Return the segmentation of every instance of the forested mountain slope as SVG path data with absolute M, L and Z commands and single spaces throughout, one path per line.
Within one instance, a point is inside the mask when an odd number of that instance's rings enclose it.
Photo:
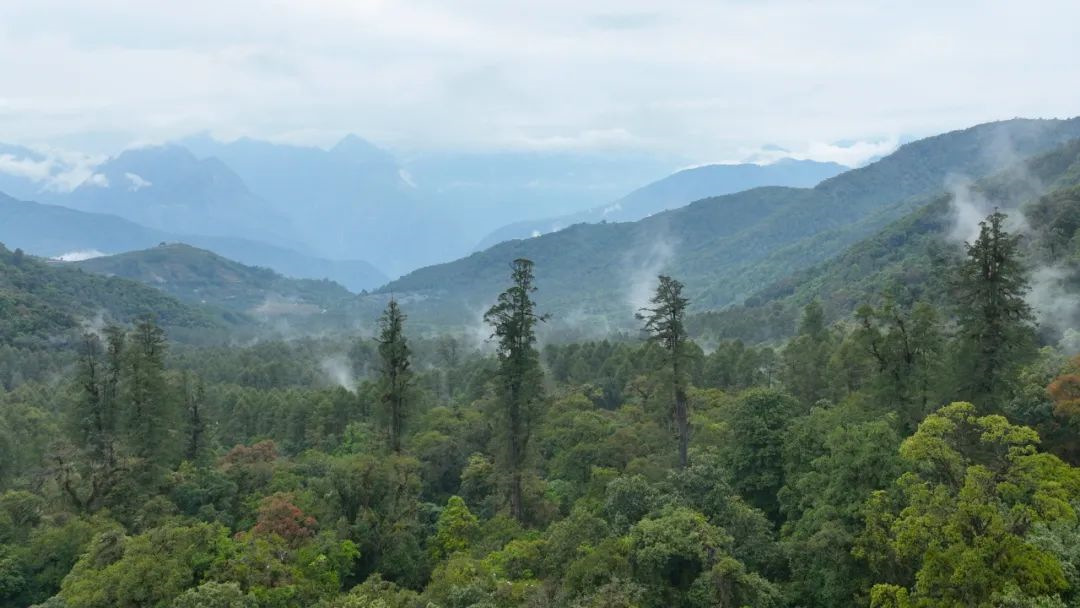
M 61 206 L 16 200 L 0 192 L 0 241 L 38 256 L 55 257 L 72 254 L 76 257 L 117 253 L 148 248 L 163 242 L 185 242 L 246 264 L 269 267 L 287 276 L 314 279 L 331 279 L 357 291 L 373 288 L 386 283 L 387 277 L 367 262 L 356 260 L 330 260 L 308 256 L 287 248 L 235 237 L 183 234 L 146 227 L 114 215 L 80 211 Z
M 525 238 L 556 231 L 577 223 L 614 222 L 635 221 L 666 210 L 680 207 L 700 199 L 728 194 L 765 186 L 811 187 L 849 169 L 836 163 L 784 158 L 768 165 L 746 164 L 713 164 L 686 169 L 644 186 L 608 204 L 575 214 L 542 220 L 520 222 L 506 226 L 485 237 L 478 248 L 484 249 L 507 240 Z
M 539 306 L 544 310 L 577 319 L 630 322 L 658 272 L 663 271 L 682 277 L 697 310 L 713 309 L 737 302 L 770 283 L 829 258 L 923 204 L 945 189 L 949 176 L 983 177 L 1028 156 L 1039 154 L 1080 135 L 1080 120 L 1016 120 L 980 125 L 910 143 L 880 161 L 824 181 L 813 189 L 765 188 L 704 200 L 633 223 L 580 225 L 532 239 L 507 242 L 457 261 L 417 270 L 379 290 L 384 294 L 392 292 L 412 303 L 414 315 L 426 322 L 461 323 L 473 320 L 491 302 L 510 261 L 521 256 L 535 261 Z
M 1021 231 L 1024 261 L 1036 275 L 1036 293 L 1044 315 L 1066 313 L 1070 323 L 1075 320 L 1067 307 L 1078 269 L 1074 238 L 1080 215 L 1080 139 L 971 184 L 939 196 L 829 260 L 797 272 L 754 293 L 742 304 L 726 310 L 698 314 L 692 323 L 695 333 L 726 338 L 740 338 L 752 342 L 784 339 L 792 333 L 803 305 L 819 299 L 831 319 L 845 319 L 862 303 L 880 304 L 886 296 L 903 306 L 922 301 L 940 304 L 949 298 L 952 278 L 949 269 L 963 253 L 963 241 L 972 239 L 976 221 L 996 208 L 1011 215 L 1011 225 Z M 1044 323 L 1047 334 L 1060 339 L 1060 327 Z M 1055 295 L 1062 302 L 1045 301 Z
M 20 250 L 9 250 L 0 244 L 0 343 L 29 346 L 72 342 L 77 337 L 80 329 L 107 321 L 129 323 L 144 315 L 150 315 L 165 327 L 198 330 L 220 329 L 230 323 L 244 322 L 239 318 L 227 315 L 222 317 L 207 309 L 187 305 L 159 291 L 125 279 L 102 277 L 74 268 L 55 265 L 25 254 Z
M 341 310 L 357 298 L 339 284 L 327 280 L 289 279 L 267 268 L 247 266 L 202 249 L 177 243 L 109 256 L 105 256 L 73 263 L 78 267 L 92 273 L 134 280 L 170 294 L 184 301 L 206 304 L 236 312 L 268 317 L 286 314 L 325 314 L 328 309 Z

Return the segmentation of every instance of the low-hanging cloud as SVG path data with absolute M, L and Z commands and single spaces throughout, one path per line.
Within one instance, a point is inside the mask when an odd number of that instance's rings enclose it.
M 965 176 L 953 175 L 946 178 L 946 188 L 950 196 L 950 207 L 952 224 L 947 236 L 950 240 L 971 243 L 978 237 L 980 230 L 980 224 L 993 210 L 993 204 L 975 188 L 971 179 Z
M 348 356 L 344 354 L 337 354 L 322 358 L 319 363 L 320 369 L 328 381 L 349 391 L 355 393 L 358 383 Z
M 656 288 L 659 275 L 667 270 L 675 255 L 675 245 L 669 238 L 658 236 L 647 244 L 632 251 L 625 257 L 625 264 L 628 268 L 625 286 L 625 296 L 626 302 L 634 313 L 648 306 Z
M 1063 336 L 1075 329 L 1080 318 L 1080 295 L 1071 288 L 1071 281 L 1076 271 L 1060 264 L 1037 267 L 1030 275 L 1031 288 L 1026 299 L 1033 310 L 1040 325 L 1051 330 L 1058 336 Z
M 76 262 L 83 261 L 107 255 L 106 253 L 96 249 L 86 249 L 84 250 L 77 250 L 64 253 L 54 257 L 54 260 L 65 262 Z
M 28 179 L 35 182 L 40 182 L 49 178 L 53 170 L 53 161 L 46 159 L 38 160 L 26 157 L 17 157 L 12 154 L 0 154 L 0 173 Z
M 0 154 L 0 173 L 18 177 L 36 185 L 41 191 L 69 192 L 81 184 L 94 177 L 94 168 L 103 161 L 101 157 L 66 150 L 44 147 L 25 150 L 22 154 L 8 153 Z

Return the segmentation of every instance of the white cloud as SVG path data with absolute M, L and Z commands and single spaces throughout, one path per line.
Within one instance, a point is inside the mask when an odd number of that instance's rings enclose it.
M 125 172 L 125 177 L 130 183 L 128 189 L 131 191 L 136 191 L 151 186 L 152 182 L 145 179 L 136 173 Z
M 109 134 L 160 141 L 206 128 L 224 138 L 242 135 L 326 144 L 349 131 L 401 148 L 647 149 L 682 154 L 692 160 L 733 158 L 771 142 L 815 158 L 856 165 L 899 134 L 921 135 L 1011 116 L 1068 116 L 1080 111 L 1080 62 L 1073 61 L 1078 4 L 1064 0 L 1038 0 L 1026 3 L 923 0 L 893 5 L 850 0 L 750 2 L 603 0 L 587 3 L 558 0 L 524 5 L 486 0 L 440 3 L 429 0 L 315 0 L 267 5 L 261 0 L 192 0 L 181 4 L 116 0 L 10 0 L 0 4 L 0 71 L 6 84 L 0 98 L 0 132 L 18 141 L 55 141 L 72 134 Z M 839 138 L 870 142 L 853 146 L 822 144 Z
M 48 178 L 52 172 L 53 164 L 51 160 L 36 160 L 28 158 L 20 158 L 10 154 L 0 154 L 0 173 L 3 173 L 28 179 L 35 182 L 39 182 Z
M 33 182 L 41 184 L 42 189 L 56 191 L 70 191 L 93 175 L 93 168 L 102 161 L 102 158 L 48 147 L 37 147 L 23 155 L 17 156 L 11 153 L 0 154 L 0 172 L 24 178 Z
M 109 180 L 106 175 L 99 173 L 95 173 L 86 179 L 84 183 L 89 186 L 100 187 L 105 188 L 109 187 Z
M 401 181 L 411 188 L 417 188 L 417 184 L 412 176 L 409 172 L 404 169 L 399 169 L 398 174 Z

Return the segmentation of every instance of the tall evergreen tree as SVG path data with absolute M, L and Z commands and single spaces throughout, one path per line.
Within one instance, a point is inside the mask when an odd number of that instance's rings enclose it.
M 141 461 L 143 472 L 150 472 L 163 464 L 172 446 L 173 430 L 178 428 L 175 407 L 165 376 L 164 359 L 166 344 L 164 331 L 149 317 L 139 320 L 131 335 L 131 343 L 126 352 L 126 373 L 122 377 L 122 387 L 127 435 L 127 443 L 133 455 Z
M 673 406 L 672 415 L 678 438 L 679 468 L 686 467 L 688 460 L 688 448 L 690 431 L 687 392 L 688 376 L 684 362 L 689 355 L 686 348 L 688 338 L 684 322 L 685 313 L 689 300 L 682 296 L 683 284 L 669 276 L 661 275 L 655 294 L 650 301 L 653 306 L 642 308 L 637 315 L 638 319 L 646 321 L 644 328 L 650 335 L 650 339 L 661 345 L 665 352 L 671 375 L 671 385 L 673 393 Z
M 819 302 L 814 300 L 805 307 L 798 331 L 798 335 L 790 341 L 783 351 L 783 383 L 788 392 L 807 405 L 829 397 L 829 383 L 828 366 L 833 348 L 833 338 L 825 322 L 824 312 Z
M 56 464 L 57 482 L 74 506 L 81 511 L 94 511 L 99 508 L 118 480 L 120 469 L 118 453 L 116 386 L 118 375 L 114 374 L 113 345 L 110 340 L 109 358 L 103 360 L 103 350 L 100 338 L 96 334 L 86 333 L 83 338 L 79 354 L 78 379 L 79 396 L 74 400 L 69 427 L 71 442 L 69 449 L 58 449 L 53 456 Z M 120 332 L 109 330 L 110 339 Z
M 446 401 L 449 402 L 453 399 L 456 388 L 456 370 L 460 362 L 460 346 L 458 341 L 453 335 L 447 335 L 440 338 L 437 345 L 437 352 L 440 359 L 442 370 L 442 383 Z
M 484 320 L 494 328 L 492 337 L 497 339 L 498 362 L 497 390 L 502 420 L 501 437 L 505 454 L 502 464 L 508 476 L 510 509 L 512 517 L 519 521 L 525 519 L 522 485 L 528 445 L 534 420 L 537 416 L 542 397 L 542 373 L 536 348 L 535 325 L 547 316 L 535 314 L 535 304 L 530 295 L 537 290 L 533 284 L 533 263 L 526 259 L 516 259 L 512 264 L 512 286 L 499 295 L 497 302 L 485 313 Z
M 957 386 L 961 387 L 961 396 L 985 408 L 1005 395 L 1010 374 L 1032 354 L 1034 345 L 1033 314 L 1024 297 L 1029 290 L 1027 274 L 1019 258 L 1019 235 L 1010 235 L 1003 227 L 1007 216 L 996 211 L 980 224 L 980 233 L 974 243 L 966 244 L 966 258 L 959 266 L 956 279 L 958 332 Z
M 185 458 L 192 462 L 199 462 L 205 451 L 206 445 L 207 422 L 203 406 L 205 399 L 205 388 L 201 379 L 186 372 L 183 376 L 183 392 L 185 401 L 186 437 L 184 452 Z
M 388 443 L 391 450 L 398 454 L 401 450 L 401 442 L 408 411 L 409 392 L 412 382 L 412 373 L 410 369 L 410 351 L 404 333 L 404 322 L 406 318 L 395 300 L 391 299 L 379 322 L 380 330 L 378 351 L 381 359 L 380 374 L 380 401 L 388 429 Z

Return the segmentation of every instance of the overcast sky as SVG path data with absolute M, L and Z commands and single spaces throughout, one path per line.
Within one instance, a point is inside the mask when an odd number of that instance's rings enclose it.
M 549 0 L 446 0 L 440 3 L 357 0 L 5 0 L 0 3 L 0 141 L 110 147 L 137 141 L 159 141 L 207 129 L 223 139 L 242 135 L 325 145 L 349 131 L 398 150 L 507 148 L 641 151 L 680 155 L 702 162 L 747 158 L 769 143 L 804 155 L 852 163 L 908 135 L 922 135 L 1012 116 L 1063 117 L 1080 114 L 1080 2 L 896 2 Z M 864 142 L 848 149 L 832 143 Z

